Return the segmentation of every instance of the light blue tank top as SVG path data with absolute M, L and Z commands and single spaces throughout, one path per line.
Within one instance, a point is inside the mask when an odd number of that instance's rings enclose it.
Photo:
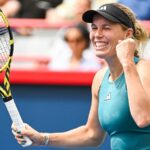
M 99 116 L 99 120 L 102 127 L 110 136 L 111 148 L 113 150 L 150 150 L 150 126 L 149 126 L 145 128 L 139 128 L 135 123 L 130 113 L 129 107 L 128 98 L 125 80 L 124 74 L 122 73 L 115 81 L 111 82 L 109 80 L 110 71 L 108 69 L 106 72 L 99 91 L 99 107 L 98 112 Z

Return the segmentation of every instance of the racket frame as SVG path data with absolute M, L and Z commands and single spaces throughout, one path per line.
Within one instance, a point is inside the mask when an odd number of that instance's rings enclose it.
M 4 85 L 0 86 L 0 93 L 2 96 L 2 98 L 9 114 L 12 121 L 16 126 L 17 128 L 17 130 L 22 130 L 24 128 L 24 124 L 19 112 L 15 103 L 12 97 L 10 86 L 9 75 L 10 77 L 10 67 L 12 59 L 13 52 L 14 48 L 14 42 L 13 37 L 10 26 L 9 27 L 9 23 L 7 19 L 3 13 L 1 9 L 0 11 L 0 15 L 2 18 L 8 30 L 9 35 L 10 39 L 9 38 L 10 51 L 9 56 L 7 61 L 1 69 L 0 67 L 0 73 L 5 72 L 3 84 Z M 29 146 L 33 143 L 32 142 L 28 137 L 24 136 L 23 138 L 27 142 L 22 145 L 24 147 Z

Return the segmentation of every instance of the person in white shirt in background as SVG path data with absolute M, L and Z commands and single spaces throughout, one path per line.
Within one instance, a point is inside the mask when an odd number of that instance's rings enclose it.
M 95 57 L 90 45 L 89 32 L 87 28 L 82 24 L 77 24 L 67 29 L 66 30 L 64 34 L 64 40 L 59 39 L 61 40 L 60 41 L 56 40 L 56 42 L 53 47 L 53 50 L 51 51 L 55 51 L 56 48 L 56 51 L 54 55 L 53 55 L 50 63 L 49 64 L 49 69 L 54 70 L 71 70 L 90 71 L 95 71 L 99 69 L 105 65 L 103 64 L 105 64 L 103 60 L 97 60 L 99 59 Z

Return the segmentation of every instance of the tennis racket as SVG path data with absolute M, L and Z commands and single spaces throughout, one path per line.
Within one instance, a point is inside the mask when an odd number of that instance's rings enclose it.
M 9 78 L 10 72 L 10 67 L 12 59 L 13 54 L 14 44 L 12 33 L 7 19 L 3 13 L 1 9 L 0 11 L 0 74 L 4 75 L 3 76 L 3 81 L 1 85 L 0 86 L 0 95 L 1 95 L 5 105 L 12 120 L 17 129 L 18 130 L 22 130 L 20 129 L 24 128 L 24 124 L 18 110 L 14 101 L 11 94 Z M 25 147 L 28 146 L 32 144 L 32 142 L 28 137 L 24 137 L 24 138 L 26 141 L 27 142 L 23 145 L 21 146 Z

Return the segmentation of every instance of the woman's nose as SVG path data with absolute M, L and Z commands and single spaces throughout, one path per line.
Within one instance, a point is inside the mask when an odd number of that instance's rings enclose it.
M 98 29 L 95 33 L 95 37 L 103 37 L 103 33 L 101 29 Z

